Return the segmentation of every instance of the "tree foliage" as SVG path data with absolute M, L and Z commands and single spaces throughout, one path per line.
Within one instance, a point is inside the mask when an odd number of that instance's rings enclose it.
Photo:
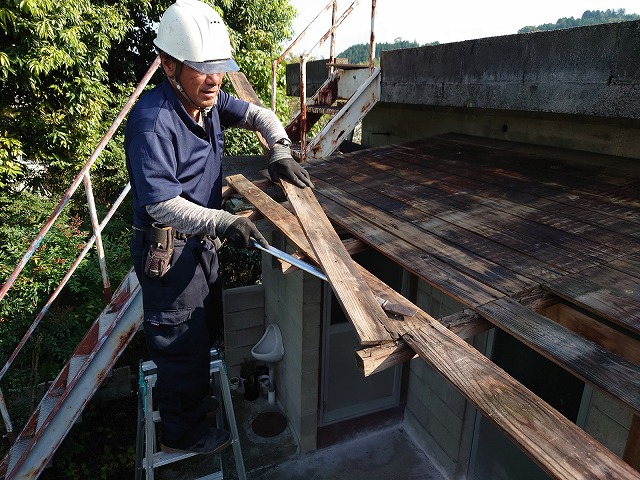
M 338 57 L 348 59 L 349 63 L 354 64 L 368 64 L 370 55 L 370 49 L 369 44 L 357 44 L 351 46 L 339 54 Z M 401 38 L 397 38 L 391 43 L 376 43 L 375 54 L 374 60 L 378 63 L 382 52 L 390 50 L 413 48 L 421 46 L 417 41 L 408 41 Z M 432 42 L 424 45 L 437 45 L 439 42 Z
M 0 9 L 0 92 L 0 187 L 5 191 L 26 187 L 45 192 L 58 192 L 63 179 L 72 178 L 91 153 L 104 132 L 104 116 L 118 99 L 114 97 L 105 68 L 111 46 L 123 39 L 126 32 L 133 26 L 123 2 L 109 2 L 37 0 L 10 1 L 4 0 Z M 148 0 L 136 3 L 141 8 L 148 4 Z
M 555 24 L 544 24 L 536 26 L 527 26 L 520 29 L 517 33 L 528 33 L 540 31 L 545 31 L 569 28 L 592 25 L 621 22 L 640 19 L 640 15 L 634 14 L 626 14 L 626 9 L 621 9 L 615 10 L 609 9 L 605 11 L 592 11 L 588 10 L 584 12 L 581 18 L 565 17 L 558 19 Z

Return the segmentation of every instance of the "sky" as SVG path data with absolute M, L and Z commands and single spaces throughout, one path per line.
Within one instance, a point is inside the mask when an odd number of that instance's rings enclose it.
M 568 17 L 580 18 L 585 10 L 614 10 L 625 9 L 627 14 L 640 14 L 640 3 L 636 0 L 537 0 L 522 2 L 515 0 L 376 0 L 375 33 L 376 41 L 392 43 L 397 38 L 422 44 L 436 41 L 446 43 L 495 36 L 514 34 L 522 27 L 556 22 L 559 18 Z M 302 32 L 319 13 L 323 12 L 306 34 L 291 51 L 297 55 L 308 53 L 331 26 L 331 9 L 323 10 L 331 0 L 289 0 L 299 13 L 294 22 L 295 33 L 292 41 Z M 361 0 L 354 10 L 339 28 L 336 35 L 336 54 L 355 44 L 368 44 L 371 26 L 371 0 Z M 329 41 L 311 51 L 314 58 L 327 57 Z M 351 4 L 353 0 L 338 0 L 338 18 Z

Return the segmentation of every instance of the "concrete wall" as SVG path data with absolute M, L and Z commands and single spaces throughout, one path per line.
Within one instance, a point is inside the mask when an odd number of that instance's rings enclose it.
M 251 349 L 261 339 L 265 329 L 264 288 L 261 284 L 224 290 L 223 294 L 224 310 L 224 330 L 225 360 L 229 377 L 239 376 L 242 361 L 252 359 Z
M 637 21 L 519 35 L 514 35 L 481 39 L 434 46 L 383 52 L 381 59 L 382 74 L 381 101 L 385 103 L 410 104 L 556 113 L 561 114 L 633 118 L 640 119 L 640 61 L 640 21 Z
M 277 323 L 282 333 L 285 351 L 284 359 L 277 364 L 275 378 L 277 399 L 285 412 L 291 427 L 299 440 L 300 449 L 302 453 L 316 449 L 316 442 L 318 419 L 321 307 L 321 281 L 314 277 L 299 271 L 283 275 L 277 261 L 267 254 L 263 254 L 263 282 L 265 286 L 266 300 L 265 307 L 267 323 Z M 280 234 L 266 235 L 271 244 L 282 250 L 287 250 Z
M 621 457 L 624 452 L 633 414 L 629 409 L 622 406 L 617 402 L 607 396 L 602 392 L 594 390 L 588 412 L 586 423 L 584 427 L 585 431 L 616 454 Z
M 488 38 L 421 48 L 382 52 L 381 101 L 363 121 L 362 145 L 377 146 L 452 132 L 506 140 L 575 149 L 636 158 L 640 157 L 640 58 L 640 21 L 528 34 Z

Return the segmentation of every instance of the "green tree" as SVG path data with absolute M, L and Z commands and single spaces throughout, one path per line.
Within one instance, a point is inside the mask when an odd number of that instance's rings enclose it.
M 112 44 L 120 42 L 133 25 L 124 2 L 92 2 L 88 0 L 69 2 L 58 0 L 24 0 L 19 2 L 3 0 L 0 4 L 0 92 L 0 187 L 5 191 L 26 187 L 42 192 L 59 192 L 65 179 L 72 178 L 86 160 L 104 133 L 104 116 L 119 99 L 115 98 L 104 67 Z M 150 1 L 136 2 L 137 9 L 143 9 Z
M 584 12 L 581 18 L 565 17 L 558 19 L 555 24 L 548 23 L 536 26 L 527 26 L 520 29 L 517 33 L 530 33 L 540 31 L 546 31 L 592 25 L 620 22 L 640 19 L 640 15 L 634 14 L 626 14 L 626 9 L 621 9 L 615 10 L 609 9 L 605 11 L 592 11 L 588 10 Z
M 368 64 L 369 60 L 370 50 L 368 44 L 357 44 L 351 46 L 339 54 L 338 57 L 347 58 L 350 64 Z M 419 43 L 415 41 L 408 41 L 398 37 L 391 43 L 379 42 L 381 43 L 376 43 L 375 56 L 376 63 L 379 63 L 381 53 L 385 51 L 391 50 L 420 47 Z M 424 45 L 436 45 L 440 42 L 432 42 Z
M 235 57 L 241 69 L 265 106 L 269 106 L 271 102 L 271 62 L 281 54 L 281 45 L 293 36 L 292 23 L 296 10 L 289 4 L 289 0 L 227 0 L 220 5 L 221 14 L 229 28 Z M 225 131 L 226 155 L 262 154 L 262 149 L 254 133 L 235 129 Z M 285 90 L 285 65 L 280 63 L 277 78 L 277 112 L 288 112 Z M 281 117 L 285 126 L 291 118 Z M 233 91 L 232 87 L 227 82 L 225 89 Z

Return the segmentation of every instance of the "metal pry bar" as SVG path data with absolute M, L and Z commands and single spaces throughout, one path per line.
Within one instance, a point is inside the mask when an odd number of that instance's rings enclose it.
M 251 240 L 254 247 L 284 261 L 321 279 L 321 280 L 328 281 L 328 279 L 324 273 L 318 268 L 301 260 L 294 257 L 293 256 L 270 245 L 266 248 L 254 239 L 252 238 Z
M 255 239 L 251 238 L 252 245 L 256 248 L 284 261 L 325 281 L 329 281 L 327 277 L 320 269 L 270 245 L 266 248 L 256 241 Z M 376 299 L 385 312 L 402 316 L 412 316 L 417 313 L 417 309 L 394 303 L 376 296 Z

